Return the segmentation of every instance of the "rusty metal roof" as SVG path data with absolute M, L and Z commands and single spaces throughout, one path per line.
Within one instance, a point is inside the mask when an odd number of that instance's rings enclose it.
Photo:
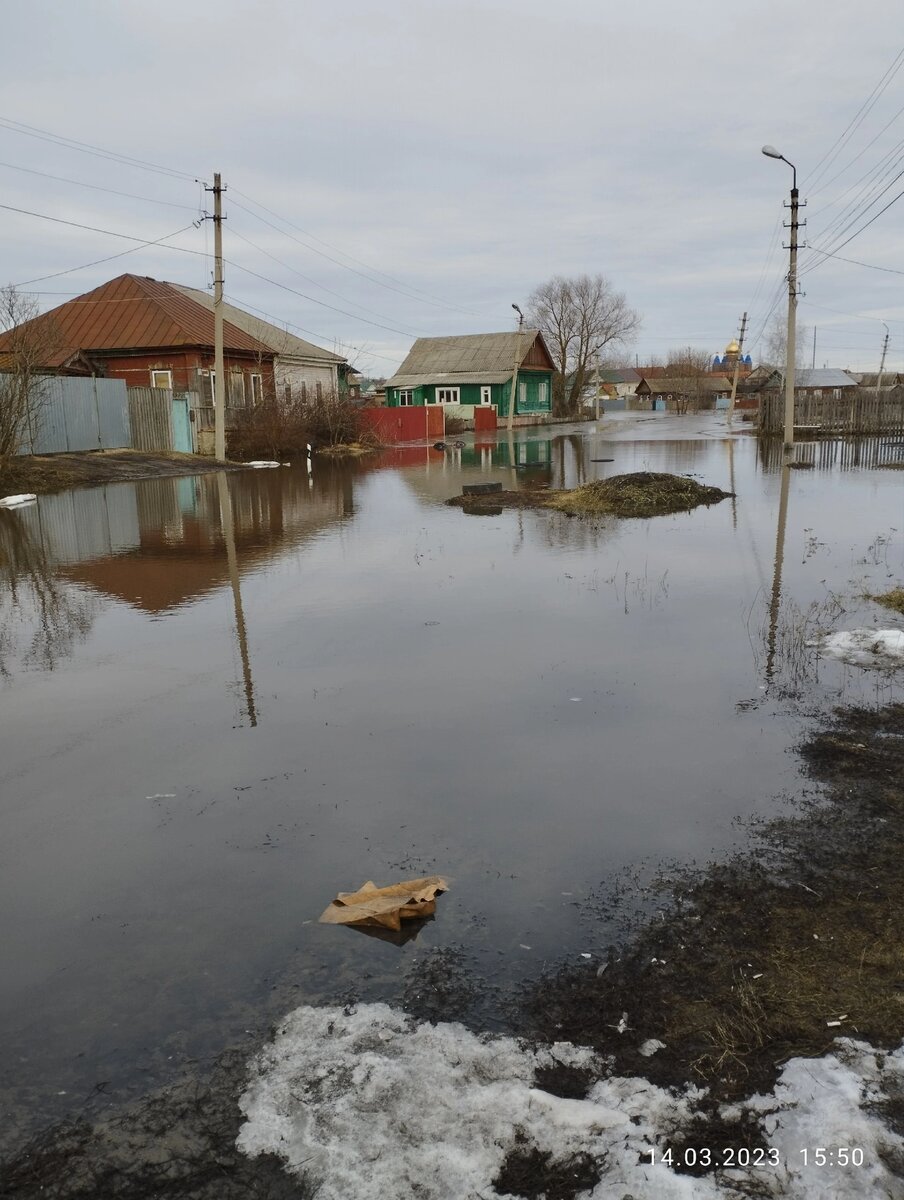
M 212 311 L 183 293 L 176 285 L 146 277 L 124 274 L 35 318 L 30 324 L 50 326 L 54 334 L 46 339 L 54 348 L 44 366 L 60 367 L 80 351 L 87 353 L 190 347 L 213 348 L 214 324 Z M 243 352 L 273 357 L 272 349 L 249 333 L 224 320 L 224 349 L 228 352 Z M 0 336 L 0 352 L 4 349 L 7 334 Z

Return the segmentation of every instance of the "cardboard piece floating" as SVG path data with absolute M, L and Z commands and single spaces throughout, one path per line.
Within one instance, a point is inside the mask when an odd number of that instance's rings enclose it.
M 378 927 L 399 932 L 402 921 L 430 917 L 435 913 L 436 897 L 449 889 L 447 881 L 438 875 L 401 882 L 384 887 L 378 887 L 371 881 L 366 882 L 358 891 L 338 894 L 336 898 L 324 911 L 319 920 L 324 923 Z

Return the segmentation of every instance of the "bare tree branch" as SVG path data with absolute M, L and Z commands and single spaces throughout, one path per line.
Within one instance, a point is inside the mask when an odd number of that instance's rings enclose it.
M 556 276 L 534 290 L 528 301 L 528 323 L 542 331 L 557 368 L 553 386 L 554 410 L 560 415 L 574 415 L 579 408 L 581 393 L 588 379 L 595 354 L 611 354 L 631 343 L 640 327 L 640 315 L 628 305 L 625 294 L 616 292 L 605 275 Z

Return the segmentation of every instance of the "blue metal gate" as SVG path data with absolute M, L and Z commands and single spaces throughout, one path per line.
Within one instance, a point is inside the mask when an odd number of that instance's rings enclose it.
M 173 449 L 179 452 L 188 453 L 193 453 L 193 442 L 188 397 L 174 397 L 172 403 Z

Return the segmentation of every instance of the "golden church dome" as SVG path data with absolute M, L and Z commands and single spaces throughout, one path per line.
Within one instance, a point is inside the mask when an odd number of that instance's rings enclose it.
M 727 355 L 738 355 L 740 351 L 740 347 L 737 341 L 733 339 L 726 348 L 725 353 Z

